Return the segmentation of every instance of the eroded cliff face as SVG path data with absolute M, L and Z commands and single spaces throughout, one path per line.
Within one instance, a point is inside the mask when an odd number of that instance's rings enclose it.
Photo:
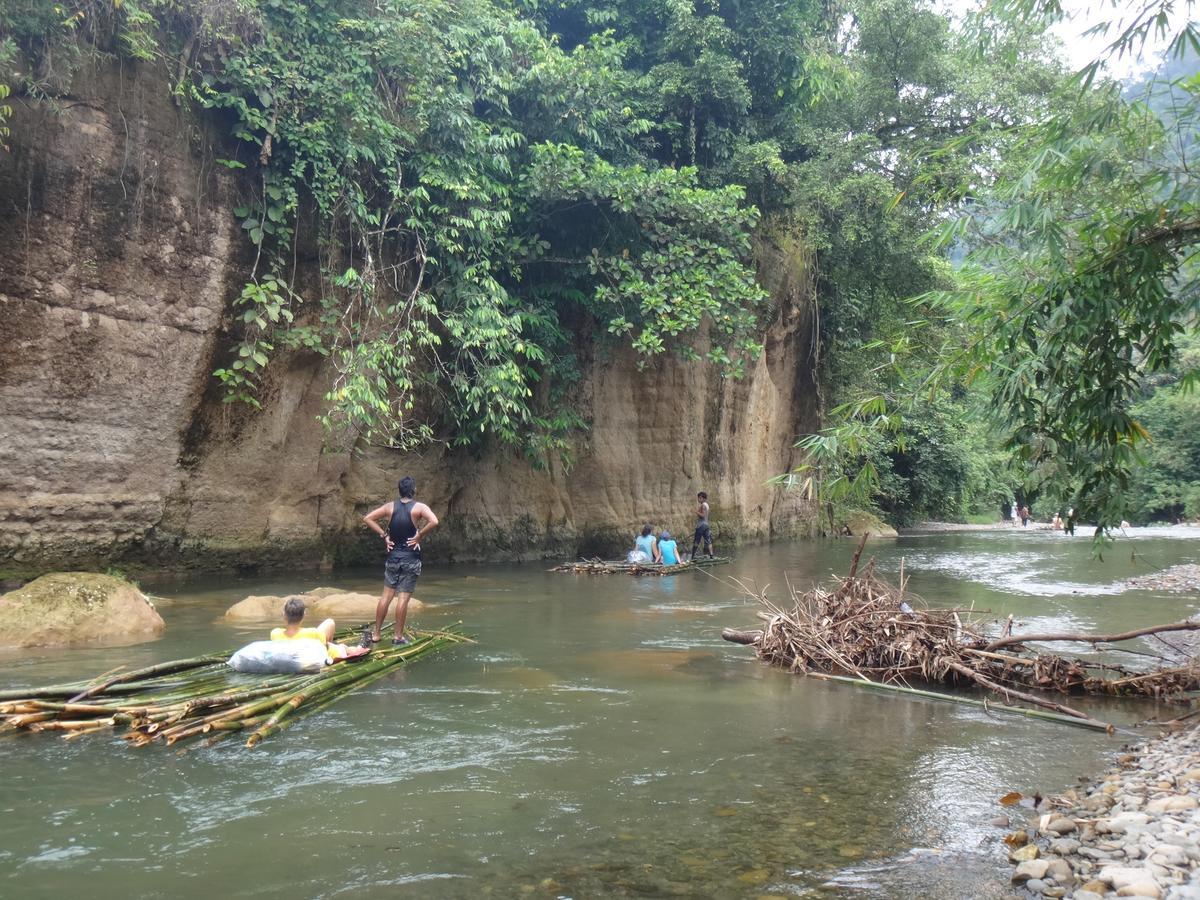
M 594 352 L 576 399 L 591 428 L 580 437 L 569 472 L 557 464 L 541 471 L 508 452 L 475 455 L 434 445 L 409 455 L 367 448 L 353 454 L 325 452 L 317 416 L 331 374 L 320 357 L 295 356 L 272 362 L 262 411 L 236 410 L 220 403 L 209 374 L 218 366 L 228 307 L 246 279 L 250 255 L 232 213 L 236 188 L 231 175 L 213 163 L 212 137 L 203 121 L 174 105 L 163 72 L 104 63 L 78 74 L 71 93 L 53 108 L 17 101 L 10 152 L 0 158 L 0 571 L 24 572 L 116 562 L 209 567 L 352 562 L 378 558 L 380 547 L 358 521 L 364 511 L 393 497 L 398 476 L 409 473 L 445 523 L 425 549 L 429 559 L 497 559 L 610 551 L 625 544 L 644 520 L 690 535 L 695 491 L 709 491 L 719 547 L 741 539 L 774 537 L 808 530 L 812 512 L 800 497 L 765 483 L 794 464 L 792 443 L 817 420 L 812 330 L 804 294 L 786 274 L 786 253 L 764 253 L 764 277 L 778 300 L 764 355 L 741 381 L 726 380 L 708 366 L 667 361 L 639 373 L 631 353 Z

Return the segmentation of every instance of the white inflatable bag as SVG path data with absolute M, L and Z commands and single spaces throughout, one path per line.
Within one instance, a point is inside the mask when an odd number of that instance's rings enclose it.
M 328 660 L 327 649 L 322 641 L 304 638 L 292 640 L 274 640 L 257 641 L 242 647 L 227 662 L 236 672 L 258 674 L 283 674 L 317 672 L 325 666 Z

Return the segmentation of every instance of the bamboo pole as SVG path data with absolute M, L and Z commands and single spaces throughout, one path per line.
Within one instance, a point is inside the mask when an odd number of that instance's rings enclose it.
M 1111 734 L 1116 729 L 1109 723 L 1101 722 L 1078 710 L 1008 687 L 998 684 L 972 669 L 960 663 L 947 660 L 947 666 L 968 679 L 1005 696 L 1013 696 L 1030 703 L 1041 706 L 1061 714 L 1092 723 L 1094 727 L 1102 728 Z
M 1004 713 L 1048 720 L 1070 725 L 1109 732 L 1116 730 L 1112 725 L 1088 718 L 1081 718 L 1064 715 L 1048 711 L 1015 706 L 991 704 L 986 701 L 872 681 L 865 681 L 851 677 L 809 672 L 806 676 L 823 680 L 834 681 L 858 687 L 890 691 L 934 700 L 964 704 L 982 708 L 988 712 L 1000 711 Z
M 301 708 L 294 714 L 282 719 L 271 726 L 261 726 L 247 741 L 246 747 L 253 747 L 268 737 L 291 726 L 302 719 L 321 711 L 350 692 L 364 687 L 390 673 L 394 666 L 385 668 L 360 680 L 348 685 L 324 698 L 319 700 L 309 708 Z
M 11 691 L 11 698 L 0 704 L 0 729 L 56 732 L 73 737 L 125 725 L 129 730 L 121 736 L 134 747 L 161 741 L 170 745 L 195 735 L 212 733 L 214 737 L 253 728 L 261 733 L 250 745 L 346 695 L 429 653 L 470 639 L 455 631 L 461 622 L 444 630 L 417 633 L 415 641 L 400 648 L 378 649 L 371 655 L 330 666 L 318 673 L 258 677 L 237 675 L 228 670 L 222 657 L 211 656 L 165 662 L 130 672 L 107 672 L 90 681 Z
M 76 702 L 106 691 L 114 685 L 142 680 L 157 675 L 194 669 L 225 662 L 226 656 L 207 656 L 161 663 L 115 676 L 91 687 L 71 698 L 68 702 Z

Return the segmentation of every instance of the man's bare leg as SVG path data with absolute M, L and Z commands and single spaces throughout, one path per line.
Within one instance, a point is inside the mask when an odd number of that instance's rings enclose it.
M 394 588 L 385 586 L 383 590 L 381 598 L 377 605 L 375 621 L 372 637 L 375 642 L 381 640 L 381 632 L 383 623 L 396 592 Z M 405 600 L 405 607 L 407 604 L 407 600 Z M 396 614 L 399 616 L 399 609 Z
M 409 602 L 412 596 L 412 592 L 398 592 L 398 597 L 395 614 L 395 638 L 401 638 L 403 635 L 403 631 L 406 619 Z
M 332 618 L 328 618 L 321 622 L 317 629 L 322 635 L 327 644 L 332 642 L 336 626 L 335 622 Z

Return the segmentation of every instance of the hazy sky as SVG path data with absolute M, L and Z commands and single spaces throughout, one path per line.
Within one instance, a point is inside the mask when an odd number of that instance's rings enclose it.
M 1058 25 L 1054 30 L 1062 41 L 1069 61 L 1076 68 L 1082 67 L 1104 51 L 1105 47 L 1113 41 L 1144 3 L 1131 3 L 1083 2 L 1079 0 L 1071 0 L 1063 5 L 1072 12 L 1072 20 Z M 1170 42 L 1170 36 L 1164 39 L 1152 34 L 1140 57 L 1131 58 L 1127 56 L 1119 60 L 1109 60 L 1109 70 L 1117 77 L 1126 78 L 1156 66 Z M 1178 9 L 1172 16 L 1171 36 L 1178 32 L 1187 21 L 1187 2 L 1176 2 Z M 1115 20 L 1107 35 L 1084 36 L 1083 32 L 1099 22 Z
M 1059 23 L 1052 30 L 1062 43 L 1065 57 L 1073 68 L 1081 68 L 1104 52 L 1105 47 L 1121 32 L 1121 23 L 1127 21 L 1145 5 L 1144 0 L 1124 0 L 1114 3 L 1108 0 L 1063 0 L 1063 6 L 1071 15 L 1070 20 Z M 1125 79 L 1155 67 L 1170 41 L 1151 36 L 1139 58 L 1126 58 L 1108 61 L 1108 69 L 1116 77 Z M 1172 15 L 1172 34 L 1178 31 L 1188 19 L 1189 7 L 1187 0 L 1175 0 L 1176 11 Z M 979 0 L 942 0 L 938 5 L 951 12 L 962 12 L 979 7 Z M 1107 36 L 1103 35 L 1084 36 L 1084 32 L 1097 23 L 1110 20 L 1114 23 Z M 1200 14 L 1200 2 L 1190 9 L 1193 20 Z

